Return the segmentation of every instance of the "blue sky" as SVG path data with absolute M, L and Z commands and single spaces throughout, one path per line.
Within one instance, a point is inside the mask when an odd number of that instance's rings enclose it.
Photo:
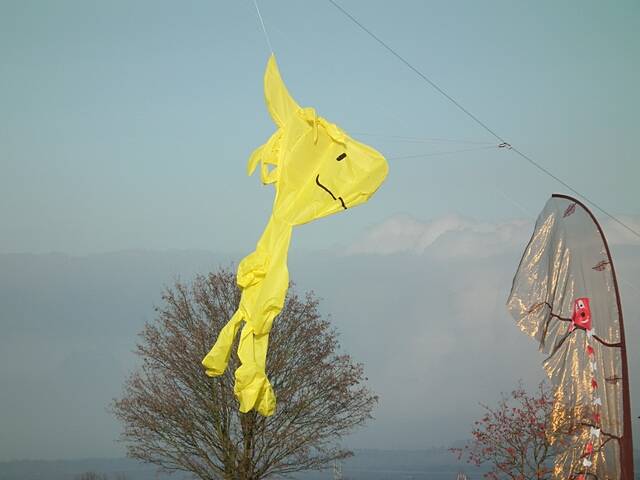
M 271 211 L 273 191 L 244 173 L 248 155 L 275 131 L 264 104 L 261 80 L 269 53 L 252 1 L 0 1 L 0 378 L 0 421 L 8 434 L 0 439 L 0 460 L 123 455 L 122 447 L 114 444 L 121 427 L 105 410 L 135 361 L 130 352 L 145 321 L 150 321 L 164 285 L 238 261 L 253 250 Z M 490 404 L 522 378 L 530 386 L 542 377 L 536 345 L 518 331 L 503 305 L 535 218 L 552 192 L 569 193 L 508 150 L 495 148 L 497 141 L 356 27 L 327 1 L 263 0 L 259 2 L 284 80 L 300 105 L 311 107 L 358 139 L 370 143 L 389 158 L 389 178 L 367 205 L 296 228 L 291 249 L 291 276 L 301 289 L 315 289 L 339 331 L 344 349 L 365 365 L 373 389 L 382 397 L 372 425 L 348 440 L 354 448 L 424 448 L 464 438 L 479 412 L 478 401 Z M 500 135 L 624 221 L 640 231 L 639 163 L 636 157 L 640 103 L 640 6 L 637 2 L 385 1 L 340 0 L 340 4 Z M 620 279 L 629 338 L 637 338 L 640 324 L 640 242 L 596 211 L 610 240 Z M 629 348 L 630 366 L 638 365 L 638 350 Z M 632 397 L 638 399 L 638 377 L 632 373 Z
M 244 175 L 249 152 L 264 142 L 274 129 L 264 107 L 261 76 L 269 52 L 251 1 L 158 2 L 2 1 L 0 5 L 0 130 L 1 252 L 62 252 L 78 254 L 134 248 L 244 250 L 252 247 L 265 223 L 272 200 L 271 189 Z M 636 2 L 420 2 L 344 1 L 343 6 L 503 137 L 615 214 L 638 214 L 636 142 L 640 76 L 640 8 Z M 326 2 L 282 1 L 261 1 L 262 13 L 285 81 L 300 104 L 314 107 L 324 116 L 391 157 L 389 180 L 366 207 L 301 228 L 293 242 L 301 249 L 330 247 L 399 212 L 425 220 L 453 213 L 481 220 L 535 216 L 550 193 L 564 189 L 507 151 L 495 149 L 394 160 L 396 156 L 459 150 L 477 146 L 463 142 L 497 142 Z M 378 135 L 453 139 L 461 142 L 403 142 Z

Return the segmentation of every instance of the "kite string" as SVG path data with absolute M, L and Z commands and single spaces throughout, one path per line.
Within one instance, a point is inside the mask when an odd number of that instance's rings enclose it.
M 616 272 L 618 277 L 619 278 L 626 284 L 634 290 L 639 294 L 640 294 L 640 288 L 639 288 L 634 284 L 625 278 L 621 276 L 620 276 L 619 272 Z
M 507 142 L 486 124 L 464 107 L 435 83 L 371 31 L 362 24 L 352 15 L 343 8 L 334 0 L 328 0 L 331 4 L 383 47 L 415 73 L 424 81 L 437 91 L 452 103 L 460 110 L 498 140 L 506 147 L 528 162 L 542 172 L 552 178 L 578 196 L 583 198 L 601 212 L 629 231 L 640 239 L 640 233 L 633 229 L 586 196 L 575 189 L 528 156 Z
M 403 155 L 399 155 L 388 157 L 387 156 L 387 160 L 393 160 L 408 159 L 428 157 L 432 156 L 445 155 L 467 152 L 500 148 L 494 145 L 489 145 L 491 146 L 486 146 L 448 151 L 430 152 L 418 154 Z
M 459 144 L 482 145 L 494 145 L 494 142 L 486 141 L 469 140 L 461 139 L 440 138 L 426 137 L 419 137 L 382 134 L 356 131 L 352 131 L 353 134 L 359 136 L 368 136 L 401 143 L 440 143 Z
M 265 25 L 259 8 L 257 2 L 257 0 L 253 0 L 254 5 L 261 25 L 267 44 L 271 54 L 275 54 L 268 34 Z

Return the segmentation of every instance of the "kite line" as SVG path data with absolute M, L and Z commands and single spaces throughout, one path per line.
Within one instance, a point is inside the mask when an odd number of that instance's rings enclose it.
M 467 109 L 447 93 L 433 81 L 380 38 L 334 0 L 328 0 L 334 7 L 404 64 L 424 81 L 457 107 L 461 111 L 494 137 L 501 142 L 501 145 L 512 151 L 536 168 L 562 185 L 575 194 L 583 198 L 601 212 L 636 236 L 640 239 L 640 233 L 632 228 L 585 195 L 581 193 L 527 155 L 509 143 L 485 123 Z
M 254 5 L 264 34 L 267 44 L 272 55 L 274 51 L 268 34 L 265 25 L 259 8 L 257 2 L 257 0 L 253 0 Z
M 407 159 L 428 157 L 433 156 L 446 155 L 460 153 L 475 151 L 491 149 L 497 149 L 500 147 L 493 145 L 488 146 L 484 146 L 472 148 L 444 151 L 416 154 L 394 156 L 388 157 L 388 160 L 394 160 Z
M 493 146 L 494 142 L 471 140 L 442 138 L 420 137 L 393 135 L 389 135 L 356 131 L 352 134 L 360 136 L 367 136 L 379 138 L 397 142 L 410 143 L 443 143 L 464 144 Z

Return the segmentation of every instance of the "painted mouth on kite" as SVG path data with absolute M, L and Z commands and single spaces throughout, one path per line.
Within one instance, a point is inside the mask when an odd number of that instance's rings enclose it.
M 342 197 L 336 197 L 327 187 L 320 183 L 319 178 L 319 173 L 316 178 L 316 184 L 325 191 L 335 200 L 340 200 L 341 204 L 344 209 L 348 209 L 347 208 L 344 201 Z

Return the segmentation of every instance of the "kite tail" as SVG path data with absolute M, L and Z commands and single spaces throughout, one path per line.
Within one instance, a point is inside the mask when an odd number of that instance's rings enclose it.
M 221 376 L 226 370 L 230 356 L 232 346 L 241 322 L 243 318 L 239 308 L 220 332 L 216 341 L 212 348 L 202 361 L 205 370 L 205 374 L 211 377 Z
M 292 226 L 277 219 L 272 216 L 254 252 L 242 260 L 238 268 L 237 283 L 242 289 L 240 304 L 233 316 L 221 331 L 215 344 L 202 362 L 206 374 L 210 376 L 221 375 L 226 369 L 234 341 L 241 323 L 245 322 L 241 332 L 238 347 L 239 366 L 235 373 L 235 384 L 234 391 L 240 403 L 240 412 L 247 412 L 254 409 L 266 417 L 275 413 L 275 395 L 266 374 L 266 361 L 269 334 L 273 321 L 283 308 L 289 281 L 287 265 L 287 253 L 292 231 Z

